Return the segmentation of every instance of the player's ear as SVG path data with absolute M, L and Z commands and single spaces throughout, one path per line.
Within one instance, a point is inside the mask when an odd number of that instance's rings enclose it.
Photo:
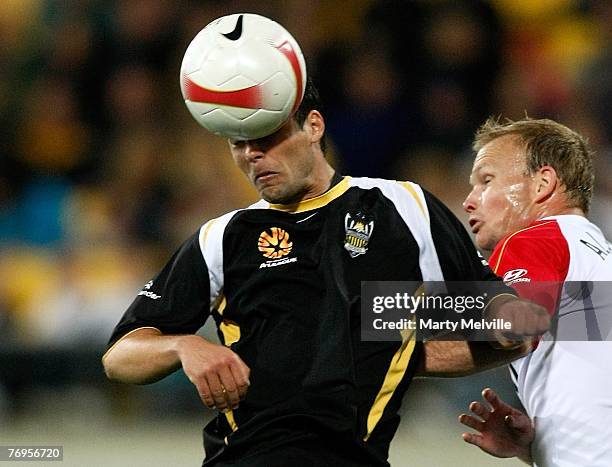
M 559 179 L 554 168 L 548 165 L 546 165 L 539 168 L 536 172 L 534 178 L 534 192 L 535 201 L 538 202 L 548 199 L 555 191 L 558 187 L 560 183 Z
M 311 110 L 306 117 L 304 125 L 308 128 L 308 132 L 312 143 L 318 142 L 322 139 L 325 129 L 325 123 L 323 117 L 319 111 L 315 110 Z

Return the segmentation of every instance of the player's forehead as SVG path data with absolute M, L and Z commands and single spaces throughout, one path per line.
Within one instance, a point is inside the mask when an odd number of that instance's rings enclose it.
M 526 160 L 524 143 L 522 144 L 519 137 L 515 135 L 505 135 L 498 138 L 491 140 L 480 148 L 475 157 L 472 170 L 472 176 L 480 174 L 488 170 L 511 171 L 515 168 L 519 168 L 522 170 Z

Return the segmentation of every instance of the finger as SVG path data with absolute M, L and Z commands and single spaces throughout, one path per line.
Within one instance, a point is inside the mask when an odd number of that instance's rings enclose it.
M 215 404 L 211 394 L 211 391 L 206 380 L 204 380 L 195 385 L 197 389 L 200 397 L 202 401 L 208 408 L 213 409 L 215 406 Z
M 503 401 L 492 388 L 485 388 L 482 392 L 483 397 L 491 406 L 495 411 L 503 410 L 514 411 L 514 408 Z
M 237 386 L 238 390 L 239 398 L 240 400 L 244 400 L 246 396 L 249 386 L 248 380 L 246 383 Z
M 233 409 L 237 408 L 240 400 L 240 398 L 237 385 L 235 381 L 232 373 L 227 366 L 219 371 L 219 377 L 224 390 L 224 395 L 227 403 L 229 407 Z
M 539 322 L 539 317 L 534 313 L 530 307 L 523 306 L 516 309 L 513 318 L 513 325 L 507 336 L 510 339 L 519 341 L 524 339 L 525 336 L 537 335 L 538 331 L 537 323 Z
M 545 308 L 538 306 L 537 305 L 537 309 L 533 311 L 533 320 L 531 328 L 531 335 L 541 335 L 549 329 L 550 325 L 550 317 L 548 313 Z
M 481 421 L 470 415 L 466 414 L 461 414 L 459 417 L 459 422 L 462 424 L 478 431 L 483 431 L 484 429 L 484 422 Z
M 211 395 L 206 393 L 199 393 L 200 398 L 205 405 L 210 409 L 214 409 L 215 408 L 215 404 L 213 399 Z
M 476 446 L 481 448 L 482 446 L 483 438 L 481 435 L 470 433 L 463 433 L 462 436 L 463 440 L 468 443 Z
M 232 373 L 234 373 L 234 377 L 236 378 L 236 383 L 240 386 L 245 386 L 248 388 L 251 383 L 249 379 L 251 375 L 251 369 L 243 362 L 241 358 L 237 356 L 237 361 L 231 365 Z
M 214 406 L 219 410 L 223 411 L 229 408 L 228 403 L 226 397 L 226 391 L 224 387 L 217 374 L 209 374 L 207 380 L 210 388 L 210 392 L 214 401 Z
M 482 403 L 478 402 L 475 401 L 470 404 L 469 409 L 476 415 L 485 421 L 487 421 L 489 417 L 490 413 L 489 409 L 485 407 Z
M 230 370 L 236 383 L 237 388 L 240 401 L 244 399 L 248 390 L 250 384 L 248 376 L 249 372 L 248 367 L 244 365 L 231 365 Z
M 514 321 L 515 327 L 513 328 L 515 336 L 519 338 L 525 335 L 531 335 L 533 330 L 528 320 L 524 309 L 518 309 L 514 316 Z
M 511 429 L 523 433 L 528 433 L 532 428 L 530 419 L 526 415 L 522 414 L 518 414 L 516 415 L 507 415 L 504 419 L 505 424 Z
M 540 319 L 538 325 L 539 326 L 537 335 L 538 334 L 542 334 L 546 332 L 550 327 L 551 323 L 551 319 L 549 314 L 547 312 L 540 316 Z
M 482 394 L 483 398 L 494 408 L 498 408 L 500 400 L 496 392 L 492 389 L 488 387 L 484 389 L 483 388 Z

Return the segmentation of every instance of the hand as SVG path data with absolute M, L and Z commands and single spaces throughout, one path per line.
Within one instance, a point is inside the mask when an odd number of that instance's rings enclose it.
M 468 443 L 477 446 L 485 452 L 493 456 L 502 458 L 517 457 L 526 462 L 531 463 L 530 447 L 535 435 L 535 431 L 529 417 L 525 414 L 502 401 L 492 389 L 487 388 L 482 391 L 483 398 L 489 403 L 472 402 L 469 407 L 473 415 L 463 414 L 459 415 L 459 422 L 478 431 L 480 433 L 463 433 L 462 438 Z
M 184 371 L 191 382 L 195 385 L 202 400 L 206 406 L 223 411 L 237 408 L 240 402 L 246 395 L 249 384 L 250 369 L 237 354 L 225 346 L 209 342 L 197 335 L 189 335 L 182 338 L 179 345 L 178 353 Z
M 539 336 L 546 332 L 550 326 L 550 316 L 545 308 L 533 302 L 511 296 L 502 296 L 492 300 L 490 304 L 485 310 L 485 317 L 487 320 L 502 319 L 506 322 L 511 323 L 511 329 L 506 330 L 502 329 L 495 329 L 493 335 L 496 341 L 497 347 L 506 348 L 513 348 L 521 345 L 522 342 L 528 340 L 532 337 Z

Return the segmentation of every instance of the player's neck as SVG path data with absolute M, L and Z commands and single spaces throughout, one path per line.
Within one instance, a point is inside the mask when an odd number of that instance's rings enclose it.
M 314 170 L 314 174 L 312 186 L 301 200 L 304 201 L 321 195 L 328 191 L 332 187 L 333 179 L 335 171 L 334 170 L 325 159 L 317 164 Z
M 580 208 L 576 206 L 568 199 L 567 194 L 564 189 L 557 189 L 544 199 L 535 202 L 532 206 L 532 212 L 534 215 L 534 220 L 538 220 L 549 216 L 566 215 L 576 215 L 586 217 L 585 212 Z
M 579 216 L 586 217 L 586 215 L 583 210 L 577 207 L 570 207 L 566 205 L 558 207 L 549 206 L 545 208 L 540 211 L 537 217 L 538 220 L 547 217 L 551 216 L 566 215 L 575 215 Z

